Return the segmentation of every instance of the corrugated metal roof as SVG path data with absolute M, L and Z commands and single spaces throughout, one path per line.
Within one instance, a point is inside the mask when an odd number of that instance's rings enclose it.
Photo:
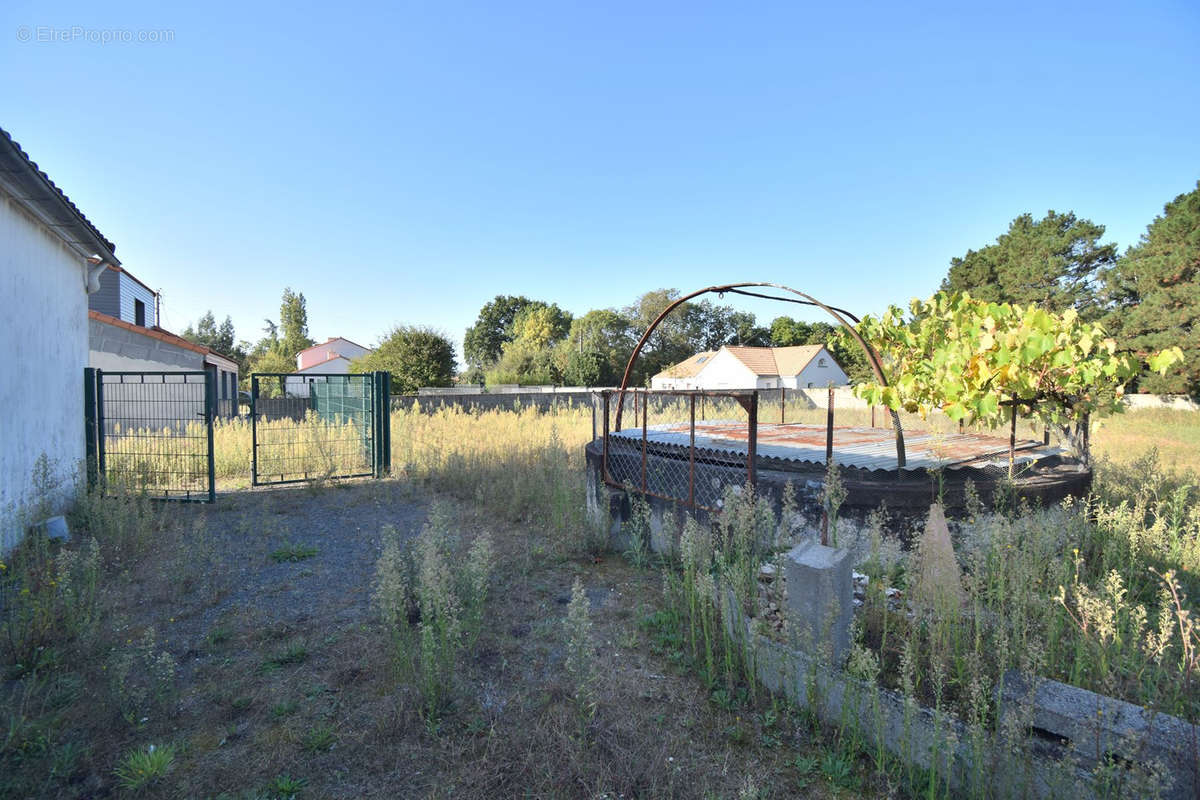
M 1008 440 L 1000 437 L 970 434 L 905 431 L 906 472 L 938 468 L 987 467 L 1008 468 Z M 861 469 L 895 471 L 897 467 L 894 432 L 888 428 L 836 427 L 834 431 L 834 461 L 842 466 Z M 800 463 L 825 464 L 825 426 L 797 424 L 759 424 L 756 450 L 759 457 Z M 748 454 L 748 427 L 744 420 L 697 421 L 695 443 L 698 450 L 744 457 Z M 688 422 L 651 425 L 646 430 L 646 441 L 662 448 L 686 450 L 689 444 Z M 1016 463 L 1026 463 L 1061 454 L 1066 451 L 1030 440 L 1017 440 Z M 642 428 L 624 428 L 613 436 L 641 442 Z

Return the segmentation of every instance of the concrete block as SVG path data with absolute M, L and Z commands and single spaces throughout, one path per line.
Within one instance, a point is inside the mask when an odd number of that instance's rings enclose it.
M 850 551 L 828 547 L 812 541 L 804 541 L 787 552 L 783 560 L 787 594 L 787 610 L 789 622 L 797 627 L 801 640 L 809 642 L 813 652 L 828 654 L 834 664 L 840 664 L 848 650 L 850 642 L 850 626 L 853 614 L 853 594 L 852 561 Z
M 1151 711 L 1130 703 L 1046 678 L 1033 678 L 1012 669 L 1005 674 L 999 691 L 1003 716 L 1019 714 L 1022 706 L 1032 705 L 1032 734 L 1065 752 L 1068 748 L 1084 769 L 1089 771 L 1108 760 L 1154 772 L 1152 764 L 1157 761 L 1175 780 L 1163 796 L 1173 798 L 1191 798 L 1200 796 L 1196 778 L 1200 765 L 1200 735 L 1196 726 L 1176 717 Z

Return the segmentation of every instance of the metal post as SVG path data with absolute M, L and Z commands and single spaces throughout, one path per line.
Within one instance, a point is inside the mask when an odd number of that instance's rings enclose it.
M 106 491 L 106 431 L 104 414 L 103 373 L 101 369 L 95 369 L 96 415 L 97 437 L 96 436 L 98 480 L 102 491 Z
M 215 502 L 215 468 L 214 445 L 214 419 L 216 411 L 216 380 L 215 369 L 205 370 L 205 417 L 207 432 L 207 450 L 208 502 Z
M 785 389 L 781 384 L 780 389 L 780 423 L 781 425 L 785 424 Z
M 646 399 L 644 396 L 641 403 L 642 417 L 642 441 L 641 464 L 641 486 L 643 494 L 646 492 L 647 486 L 647 404 Z
M 84 368 L 85 436 L 85 454 L 87 489 L 91 490 L 96 486 L 98 476 L 96 430 L 96 419 L 95 368 Z
M 873 404 L 870 409 L 871 413 L 871 428 L 876 428 L 876 408 Z
M 1043 440 L 1043 444 L 1047 447 L 1050 443 L 1050 429 L 1048 425 L 1044 427 Z
M 1016 432 L 1017 400 L 1014 396 L 1012 403 L 1010 415 L 1009 463 L 1009 476 L 1012 477 L 1012 471 L 1014 463 L 1015 452 Z
M 259 380 L 257 375 L 252 374 L 251 379 L 250 408 L 250 413 L 252 433 L 252 486 L 258 486 L 257 445 L 257 409 L 256 407 L 259 389 Z
M 391 374 L 387 370 L 381 373 L 383 378 L 382 393 L 383 422 L 382 426 L 383 438 L 383 454 L 382 459 L 383 475 L 391 475 L 391 429 L 390 400 Z
M 827 420 L 826 443 L 826 464 L 827 468 L 832 463 L 833 445 L 834 405 L 834 389 L 832 383 L 828 384 L 827 401 Z
M 748 424 L 748 451 L 747 466 L 748 480 L 752 488 L 756 486 L 756 465 L 758 410 L 758 391 L 756 390 L 751 394 Z
M 695 425 L 696 397 L 694 393 L 690 395 L 690 422 L 689 429 L 690 433 L 689 452 L 689 472 L 688 503 L 689 507 L 695 508 Z
M 609 479 L 608 466 L 608 455 L 610 412 L 610 392 L 606 391 L 602 393 L 603 401 L 603 409 L 602 414 L 603 420 L 602 443 L 602 479 L 607 482 Z

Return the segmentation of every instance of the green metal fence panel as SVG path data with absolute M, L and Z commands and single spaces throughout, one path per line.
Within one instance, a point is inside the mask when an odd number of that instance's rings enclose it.
M 104 492 L 137 491 L 157 499 L 212 502 L 215 498 L 215 466 L 213 448 L 213 423 L 215 407 L 215 385 L 213 373 L 204 371 L 172 372 L 110 372 L 88 368 L 84 375 L 85 419 L 85 447 L 89 483 Z
M 382 441 L 379 431 L 380 412 L 376 397 L 381 380 L 378 373 L 349 375 L 309 375 L 298 373 L 256 373 L 251 376 L 252 484 L 256 485 L 302 482 L 316 479 L 380 476 L 379 451 Z

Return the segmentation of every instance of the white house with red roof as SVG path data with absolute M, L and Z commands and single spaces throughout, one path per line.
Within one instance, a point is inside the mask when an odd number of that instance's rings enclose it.
M 789 389 L 820 388 L 828 385 L 843 386 L 849 382 L 849 378 L 822 344 L 782 347 L 724 346 L 718 350 L 700 353 L 653 376 L 650 385 L 655 389 Z
M 309 392 L 307 384 L 311 382 L 308 376 L 349 374 L 351 362 L 374 351 L 342 337 L 333 337 L 322 343 L 302 350 L 297 355 L 297 375 L 287 378 L 287 393 L 298 396 L 307 396 Z

